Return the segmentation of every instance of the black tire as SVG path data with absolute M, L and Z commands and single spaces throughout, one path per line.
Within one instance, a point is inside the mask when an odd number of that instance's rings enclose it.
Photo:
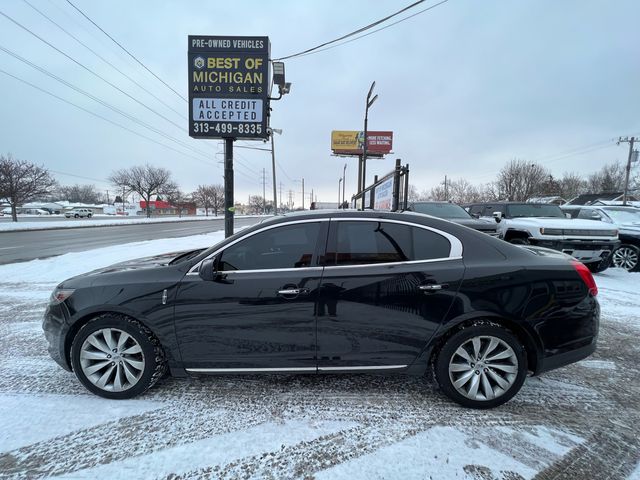
M 530 238 L 525 237 L 517 236 L 519 237 L 514 237 L 509 240 L 509 243 L 519 245 L 530 245 L 531 243 L 529 239 Z
M 79 216 L 80 215 L 76 214 L 75 213 L 74 218 L 79 218 Z
M 607 258 L 598 262 L 594 262 L 587 264 L 585 264 L 592 273 L 600 273 L 606 270 L 610 267 L 611 263 L 611 257 Z
M 91 320 L 80 329 L 74 338 L 71 347 L 71 361 L 73 370 L 80 382 L 91 392 L 102 397 L 112 399 L 128 399 L 143 393 L 154 385 L 165 373 L 167 369 L 164 351 L 159 341 L 149 329 L 137 320 L 119 314 L 103 314 Z M 133 360 L 144 365 L 138 372 L 139 378 L 127 388 L 119 391 L 113 391 L 109 388 L 102 388 L 89 379 L 81 362 L 81 353 L 86 340 L 93 334 L 101 335 L 97 332 L 109 329 L 115 332 L 123 332 L 134 339 L 128 345 L 136 344 L 141 348 L 141 353 L 131 354 L 137 358 L 126 360 L 127 362 Z M 121 378 L 126 379 L 124 368 L 120 369 L 114 362 L 97 371 L 98 376 L 113 366 L 118 369 L 109 374 L 111 379 L 122 370 Z M 116 355 L 126 356 L 119 352 L 113 356 L 117 362 Z M 95 348 L 94 354 L 104 354 Z M 95 360 L 97 364 L 103 360 Z M 105 359 L 104 363 L 111 361 Z M 122 358 L 119 364 L 123 364 Z
M 507 402 L 521 389 L 527 374 L 527 357 L 525 349 L 515 335 L 502 326 L 488 322 L 482 322 L 459 330 L 448 339 L 437 354 L 434 367 L 435 378 L 444 394 L 457 403 L 465 407 L 480 409 L 494 408 Z M 461 358 L 456 352 L 473 339 L 482 337 L 481 344 L 487 352 L 491 337 L 503 342 L 490 352 L 501 352 L 514 353 L 511 357 L 503 362 L 499 360 L 485 366 L 476 367 L 473 362 L 463 367 L 473 371 L 467 382 L 473 383 L 475 374 L 478 378 L 478 395 L 485 398 L 469 398 L 456 389 L 453 378 L 459 374 L 454 370 L 450 371 L 450 365 L 463 365 L 452 360 Z M 490 375 L 495 376 L 490 380 L 495 383 L 493 379 L 496 375 L 510 386 L 502 391 L 498 387 L 498 394 L 493 398 L 488 398 L 485 387 L 482 382 L 490 378 Z M 497 368 L 505 361 L 504 367 L 514 368 L 514 372 L 508 375 Z M 506 348 L 499 350 L 505 345 L 511 348 L 511 352 Z M 469 372 L 460 374 L 459 380 Z M 466 382 L 461 388 L 467 385 Z
M 92 214 L 88 214 L 87 217 L 88 218 L 90 219 L 92 216 Z

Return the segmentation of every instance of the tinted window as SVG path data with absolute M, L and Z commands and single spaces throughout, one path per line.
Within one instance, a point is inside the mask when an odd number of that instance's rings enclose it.
M 434 232 L 420 228 L 407 225 L 387 222 L 375 222 L 361 221 L 353 222 L 346 221 L 334 223 L 332 228 L 337 228 L 335 239 L 336 251 L 327 254 L 327 265 L 350 265 L 369 264 L 445 258 L 449 256 L 450 244 L 446 238 Z
M 238 270 L 253 270 L 287 268 L 298 268 L 311 266 L 311 262 L 316 245 L 320 226 L 320 222 L 314 222 L 278 227 L 253 235 L 239 242 L 224 250 L 219 261 L 218 269 L 223 271 Z
M 484 206 L 482 205 L 474 205 L 469 208 L 469 213 L 472 215 L 479 215 L 483 212 L 484 208 Z
M 462 218 L 467 219 L 471 217 L 463 208 L 456 204 L 448 203 L 417 203 L 413 205 L 413 211 L 434 216 L 441 218 Z
M 577 217 L 578 218 L 582 219 L 597 220 L 601 220 L 602 216 L 597 210 L 593 209 L 581 209 Z

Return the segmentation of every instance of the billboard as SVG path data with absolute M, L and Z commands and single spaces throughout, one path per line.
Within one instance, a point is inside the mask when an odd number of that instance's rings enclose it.
M 269 109 L 269 63 L 270 45 L 268 37 L 188 36 L 189 112 L 189 133 L 190 137 L 220 139 L 224 138 L 267 139 L 267 120 Z
M 352 155 L 361 155 L 363 152 L 363 145 L 364 131 L 338 131 L 334 130 L 331 134 L 331 148 L 335 154 Z M 393 132 L 389 131 L 367 131 L 367 155 L 376 156 L 380 156 L 390 153 L 392 149 L 393 137 Z

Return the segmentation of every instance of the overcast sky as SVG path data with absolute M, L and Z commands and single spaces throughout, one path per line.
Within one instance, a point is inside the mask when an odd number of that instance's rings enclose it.
M 621 135 L 640 135 L 640 1 L 556 0 L 450 0 L 444 4 L 384 30 L 327 51 L 286 61 L 287 80 L 293 83 L 291 94 L 273 104 L 272 127 L 284 130 L 276 139 L 277 183 L 282 182 L 283 202 L 291 189 L 299 206 L 302 177 L 307 194 L 312 188 L 320 201 L 337 201 L 338 179 L 347 163 L 347 197 L 356 189 L 357 160 L 331 156 L 330 139 L 331 130 L 362 130 L 365 96 L 374 79 L 379 98 L 370 111 L 369 129 L 394 131 L 394 154 L 368 163 L 369 179 L 392 170 L 395 157 L 411 165 L 410 182 L 420 190 L 435 186 L 446 176 L 482 183 L 491 181 L 504 163 L 512 157 L 538 161 L 559 175 L 568 170 L 588 174 L 611 161 L 626 161 L 627 145 L 616 146 L 614 139 Z M 165 148 L 0 73 L 0 152 L 47 166 L 63 184 L 93 183 L 102 190 L 110 188 L 107 177 L 114 169 L 147 163 L 170 169 L 184 191 L 190 192 L 200 183 L 223 183 L 220 141 L 191 139 L 187 133 L 188 104 L 150 75 L 63 0 L 31 0 L 27 1 L 143 86 L 139 88 L 53 25 L 23 0 L 3 0 L 0 10 L 166 118 L 165 120 L 113 88 L 0 15 L 0 45 L 206 155 L 197 154 L 136 124 L 1 51 L 0 69 L 187 155 Z M 106 1 L 72 0 L 78 7 L 183 96 L 187 96 L 187 35 L 270 36 L 272 58 L 297 52 L 343 35 L 408 5 L 410 0 L 378 2 L 349 0 L 301 1 Z M 262 168 L 266 168 L 268 198 L 271 194 L 271 159 L 268 152 L 236 149 L 236 200 L 245 201 L 249 194 L 262 194 Z M 413 14 L 436 2 L 431 0 L 409 11 Z

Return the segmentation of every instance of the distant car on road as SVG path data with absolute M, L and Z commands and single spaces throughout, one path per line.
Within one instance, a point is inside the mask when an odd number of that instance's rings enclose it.
M 84 208 L 77 208 L 79 209 L 74 209 L 67 212 L 65 212 L 65 217 L 68 218 L 91 218 L 94 212 L 90 209 Z
M 611 261 L 613 266 L 625 269 L 629 271 L 636 271 L 640 270 L 640 209 L 628 206 L 584 206 L 569 205 L 561 207 L 562 210 L 571 214 L 572 218 L 595 220 L 611 224 L 618 228 L 621 245 L 613 251 Z
M 473 217 L 463 208 L 456 204 L 448 202 L 426 201 L 422 202 L 411 202 L 406 210 L 418 213 L 430 215 L 457 223 L 474 229 L 493 236 L 498 236 L 496 222 L 492 219 L 477 219 Z
M 44 316 L 43 327 L 51 355 L 64 369 L 74 371 L 80 382 L 93 393 L 111 399 L 130 398 L 147 390 L 168 371 L 173 375 L 307 373 L 402 373 L 420 376 L 431 370 L 445 395 L 468 408 L 491 408 L 506 402 L 519 391 L 528 373 L 536 375 L 585 358 L 595 351 L 599 325 L 598 289 L 589 270 L 582 264 L 559 253 L 539 255 L 452 222 L 420 214 L 346 210 L 310 212 L 275 217 L 240 232 L 207 249 L 163 255 L 121 263 L 63 281 L 54 290 Z

